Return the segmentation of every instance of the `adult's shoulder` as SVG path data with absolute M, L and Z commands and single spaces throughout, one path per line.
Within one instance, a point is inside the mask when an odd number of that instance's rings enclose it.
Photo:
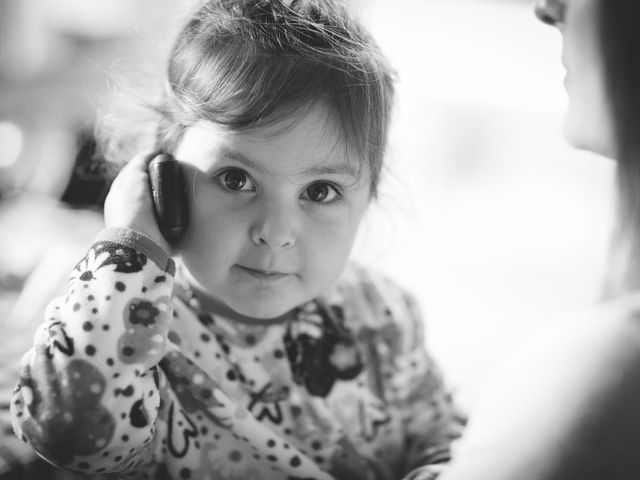
M 602 304 L 599 308 L 595 309 L 590 319 L 590 328 L 587 335 L 602 339 L 605 345 L 616 346 L 621 346 L 625 345 L 633 350 L 640 349 L 640 293 L 633 293 L 612 301 Z
M 632 295 L 559 321 L 518 350 L 517 354 L 505 360 L 506 366 L 487 389 L 487 395 L 472 409 L 469 427 L 452 468 L 441 480 L 465 480 L 475 478 L 534 480 L 635 479 L 640 478 L 640 371 L 640 296 Z
M 640 385 L 640 294 L 633 294 L 600 305 L 587 311 L 578 313 L 567 318 L 540 334 L 539 343 L 533 342 L 530 349 L 537 348 L 537 352 L 531 351 L 529 355 L 547 351 L 551 355 L 555 355 L 559 363 L 567 365 L 559 371 L 579 381 L 586 375 L 585 382 L 594 386 L 601 382 L 605 383 L 616 382 L 624 371 L 627 382 L 636 377 Z

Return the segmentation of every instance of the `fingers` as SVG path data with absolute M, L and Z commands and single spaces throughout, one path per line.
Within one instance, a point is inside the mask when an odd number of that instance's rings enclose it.
M 134 157 L 125 165 L 116 178 L 105 200 L 104 211 L 104 219 L 106 228 L 126 228 L 142 234 L 152 239 L 167 252 L 171 253 L 171 248 L 160 232 L 155 216 L 152 195 L 150 189 L 147 165 L 156 155 L 152 152 L 145 152 Z
M 149 162 L 159 153 L 155 151 L 150 152 L 146 151 L 138 154 L 132 158 L 124 168 L 128 168 L 132 170 L 142 170 L 146 171 Z
M 146 177 L 148 163 L 156 156 L 157 152 L 146 151 L 136 155 L 128 162 L 123 167 L 115 178 L 111 188 L 116 189 L 122 188 L 122 184 L 126 184 L 133 178 L 137 178 Z

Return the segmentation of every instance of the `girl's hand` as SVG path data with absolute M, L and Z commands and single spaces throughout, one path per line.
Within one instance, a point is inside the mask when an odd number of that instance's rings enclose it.
M 155 218 L 153 202 L 150 189 L 147 168 L 148 164 L 156 153 L 144 153 L 136 156 L 122 169 L 114 181 L 106 198 L 104 209 L 105 227 L 110 228 L 128 228 L 149 237 L 161 246 L 166 252 L 171 253 L 171 249 L 168 243 L 161 234 Z

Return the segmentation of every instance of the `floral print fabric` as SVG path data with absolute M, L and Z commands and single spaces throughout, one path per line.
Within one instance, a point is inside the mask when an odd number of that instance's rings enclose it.
M 290 319 L 276 324 L 241 323 L 210 312 L 206 299 L 191 295 L 189 286 L 176 276 L 173 262 L 152 240 L 127 230 L 106 230 L 71 272 L 68 295 L 51 303 L 31 349 L 22 360 L 21 378 L 11 401 L 15 432 L 42 456 L 62 468 L 87 475 L 98 474 L 140 479 L 395 479 L 407 475 L 414 479 L 432 479 L 449 457 L 450 443 L 459 436 L 463 421 L 453 405 L 433 360 L 425 353 L 421 319 L 411 298 L 391 281 L 354 266 L 349 267 L 339 282 L 325 295 L 295 309 Z

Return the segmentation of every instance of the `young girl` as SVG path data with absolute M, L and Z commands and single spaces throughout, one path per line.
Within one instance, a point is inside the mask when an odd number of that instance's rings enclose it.
M 450 442 L 460 435 L 461 423 L 434 363 L 424 350 L 421 319 L 413 299 L 385 277 L 346 263 L 361 219 L 377 190 L 393 94 L 391 73 L 373 40 L 338 4 L 328 0 L 206 0 L 181 32 L 172 52 L 157 137 L 159 150 L 173 154 L 184 167 L 191 224 L 175 244 L 164 240 L 155 221 L 146 168 L 152 154 L 138 155 L 118 174 L 105 205 L 105 229 L 72 272 L 67 296 L 53 301 L 29 351 L 12 402 L 15 432 L 42 456 L 62 468 L 86 474 L 112 473 L 119 478 L 204 479 L 357 479 L 434 478 L 449 455 Z

